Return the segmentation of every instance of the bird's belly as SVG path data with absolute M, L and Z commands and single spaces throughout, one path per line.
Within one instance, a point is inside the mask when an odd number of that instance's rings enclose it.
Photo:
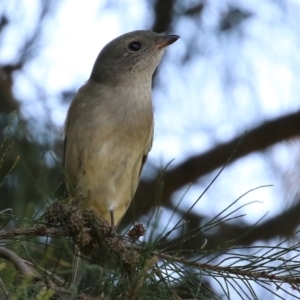
M 85 165 L 89 171 L 83 174 L 81 180 L 78 181 L 82 183 L 80 190 L 84 190 L 85 206 L 92 206 L 96 208 L 105 219 L 110 220 L 109 211 L 114 211 L 116 224 L 126 211 L 136 190 L 138 183 L 141 164 L 143 153 L 142 147 L 138 145 L 131 145 L 128 141 L 124 143 L 118 139 L 118 146 L 111 141 L 103 144 L 94 153 L 90 154 L 85 163 Z

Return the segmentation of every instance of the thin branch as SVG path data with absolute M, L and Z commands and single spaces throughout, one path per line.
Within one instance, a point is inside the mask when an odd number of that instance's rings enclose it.
M 17 271 L 21 274 L 27 276 L 35 277 L 36 275 L 34 271 L 27 265 L 25 261 L 12 251 L 8 249 L 1 247 L 0 248 L 0 257 L 5 259 L 13 264 Z

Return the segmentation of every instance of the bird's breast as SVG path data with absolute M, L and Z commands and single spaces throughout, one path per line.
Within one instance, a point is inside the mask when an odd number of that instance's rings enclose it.
M 103 111 L 107 112 L 105 117 L 104 115 L 104 121 L 112 125 L 115 129 L 129 136 L 133 136 L 141 138 L 152 131 L 153 121 L 153 113 L 151 97 L 151 89 L 150 84 L 137 83 L 130 85 L 124 85 L 116 86 L 107 90 L 104 89 L 101 94 L 99 100 L 99 109 L 98 113 L 99 117 L 103 117 Z M 102 98 L 109 99 L 109 101 L 103 101 Z

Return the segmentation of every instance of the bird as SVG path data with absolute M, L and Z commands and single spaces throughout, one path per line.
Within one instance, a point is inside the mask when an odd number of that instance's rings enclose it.
M 110 42 L 101 50 L 95 62 L 88 80 L 79 89 L 72 100 L 67 113 L 64 130 L 65 135 L 64 160 L 64 173 L 71 199 L 77 199 L 79 208 L 94 207 L 104 219 L 110 222 L 112 228 L 116 228 L 130 205 L 138 185 L 142 169 L 152 146 L 154 126 L 154 121 L 151 94 L 153 73 L 160 62 L 166 47 L 178 40 L 179 36 L 165 33 L 160 34 L 146 30 L 138 30 L 121 35 Z

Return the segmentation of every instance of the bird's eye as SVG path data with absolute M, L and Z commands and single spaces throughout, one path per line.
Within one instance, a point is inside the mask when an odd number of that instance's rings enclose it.
M 134 42 L 129 43 L 128 48 L 133 51 L 136 52 L 138 52 L 141 48 L 141 43 L 137 41 L 132 41 Z

